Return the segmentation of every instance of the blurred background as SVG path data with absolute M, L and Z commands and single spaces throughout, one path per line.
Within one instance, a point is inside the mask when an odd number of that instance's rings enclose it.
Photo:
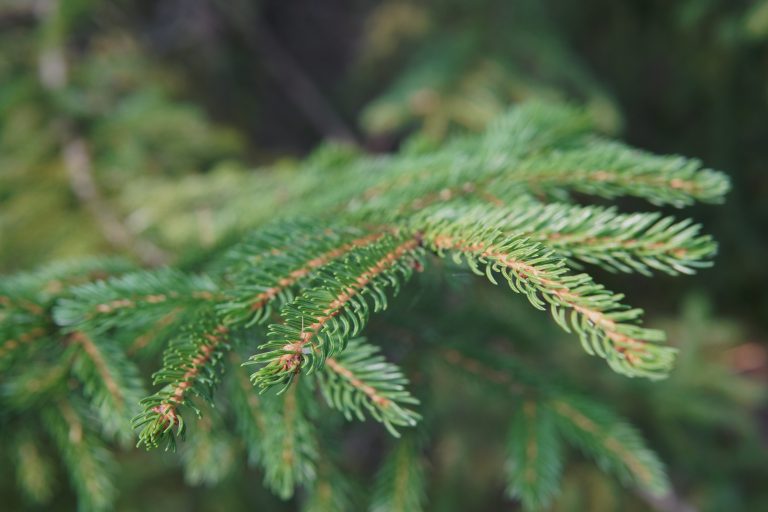
M 533 98 L 569 101 L 586 106 L 605 133 L 647 150 L 695 157 L 731 176 L 734 188 L 724 206 L 697 206 L 684 213 L 702 222 L 721 244 L 715 267 L 686 278 L 642 278 L 599 273 L 600 280 L 649 312 L 649 322 L 666 328 L 683 353 L 677 372 L 661 386 L 625 381 L 588 362 L 562 363 L 589 390 L 596 389 L 639 426 L 669 466 L 681 498 L 676 503 L 622 502 L 621 492 L 590 469 L 570 470 L 558 510 L 768 510 L 768 410 L 765 399 L 768 374 L 768 23 L 768 0 L 727 0 L 471 0 L 293 0 L 271 1 L 223 0 L 0 0 L 0 273 L 12 273 L 54 260 L 93 254 L 120 253 L 148 265 L 189 262 L 275 215 L 255 200 L 261 187 L 300 171 L 306 159 L 339 157 L 325 149 L 329 140 L 351 152 L 390 152 L 405 144 L 438 145 L 452 135 L 479 129 L 510 104 Z M 180 470 L 175 457 L 126 451 L 122 456 L 119 510 L 237 510 L 258 504 L 265 510 L 294 510 L 261 490 L 258 477 L 235 459 L 226 473 L 213 478 Z M 444 417 L 437 428 L 431 490 L 433 510 L 515 510 L 487 480 L 495 456 L 492 446 L 469 453 L 456 452 L 452 439 L 473 425 L 448 426 Z M 563 336 L 523 312 L 500 329 L 524 341 Z M 0 501 L 22 508 L 11 471 L 0 467 Z M 621 209 L 650 210 L 646 203 L 623 199 Z M 471 479 L 454 471 L 457 461 L 473 465 Z M 367 447 L 361 443 L 358 467 L 366 467 Z M 493 292 L 485 291 L 476 300 L 493 304 Z M 64 484 L 60 508 L 72 505 Z

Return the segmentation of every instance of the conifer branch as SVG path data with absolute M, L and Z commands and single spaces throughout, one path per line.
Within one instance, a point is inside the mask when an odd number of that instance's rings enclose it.
M 228 346 L 227 338 L 229 329 L 221 325 L 209 325 L 201 332 L 193 332 L 179 338 L 171 344 L 165 354 L 163 368 L 154 375 L 154 384 L 166 384 L 163 389 L 141 401 L 144 411 L 134 418 L 134 427 L 142 429 L 139 435 L 139 444 L 143 444 L 148 448 L 157 446 L 163 439 L 168 441 L 166 449 L 175 449 L 175 436 L 183 436 L 185 431 L 184 419 L 177 409 L 183 405 L 191 405 L 188 398 L 190 393 L 206 397 L 210 395 L 210 391 L 217 378 L 215 366 Z
M 563 460 L 561 446 L 552 413 L 546 404 L 541 404 L 536 401 L 529 399 L 524 401 L 514 417 L 508 438 L 508 461 L 507 468 L 509 484 L 507 492 L 512 497 L 519 498 L 526 510 L 539 510 L 547 508 L 559 489 Z
M 426 498 L 424 469 L 415 442 L 412 438 L 408 437 L 400 441 L 384 462 L 376 477 L 373 494 L 369 508 L 370 512 L 383 512 L 399 510 L 417 512 L 422 511 Z
M 536 158 L 521 162 L 511 174 L 511 178 L 523 182 L 535 192 L 549 192 L 555 190 L 570 190 L 612 198 L 623 195 L 629 195 L 644 198 L 655 204 L 688 205 L 695 201 L 719 203 L 730 188 L 729 181 L 722 173 L 702 168 L 700 162 L 682 157 L 667 157 L 655 155 L 630 148 L 619 143 L 589 137 L 575 149 L 548 152 Z
M 559 386 L 546 382 L 508 358 L 495 356 L 491 363 L 455 349 L 443 350 L 444 360 L 485 380 L 497 388 L 500 383 L 514 396 L 524 398 L 522 413 L 526 414 L 525 403 L 535 400 L 538 413 L 543 411 L 549 423 L 545 426 L 539 425 L 536 434 L 550 437 L 545 450 L 556 450 L 560 436 L 594 459 L 602 470 L 613 473 L 626 485 L 636 486 L 640 492 L 658 496 L 668 493 L 670 487 L 663 465 L 654 452 L 647 448 L 643 439 L 635 430 L 612 412 L 599 404 L 563 391 Z M 559 452 L 546 453 L 547 460 L 538 461 L 546 465 L 537 469 L 536 477 L 545 479 L 541 488 L 525 485 L 525 473 L 518 464 L 530 453 L 530 433 L 525 432 L 519 414 L 513 423 L 511 443 L 511 492 L 522 499 L 526 506 L 534 509 L 544 501 L 551 499 L 559 472 L 558 462 Z
M 264 448 L 263 444 L 268 432 L 268 404 L 263 403 L 271 397 L 267 395 L 261 395 L 255 392 L 247 374 L 240 364 L 242 359 L 234 353 L 230 353 L 229 394 L 232 405 L 232 412 L 235 418 L 235 423 L 237 430 L 245 443 L 248 454 L 249 463 L 254 464 L 262 460 Z
M 522 199 L 507 207 L 476 205 L 455 205 L 433 208 L 421 214 L 431 219 L 443 219 L 494 226 L 505 235 L 522 237 L 537 241 L 564 257 L 601 266 L 611 271 L 636 272 L 651 276 L 651 270 L 658 270 L 673 275 L 694 273 L 696 269 L 709 266 L 718 246 L 709 235 L 699 235 L 701 227 L 688 220 L 678 221 L 671 217 L 663 217 L 657 213 L 618 214 L 614 208 L 591 207 L 557 204 L 542 204 L 530 199 Z
M 551 407 L 557 413 L 558 427 L 569 440 L 595 459 L 604 470 L 613 472 L 628 484 L 635 485 L 654 496 L 660 496 L 669 492 L 669 485 L 663 465 L 654 453 L 647 449 L 643 440 L 635 430 L 601 405 L 579 397 L 561 396 L 550 400 Z
M 374 245 L 362 248 L 334 267 L 322 278 L 320 287 L 308 291 L 291 303 L 287 304 L 280 313 L 286 323 L 270 325 L 268 334 L 269 340 L 260 347 L 262 353 L 252 356 L 246 364 L 262 365 L 251 377 L 252 381 L 264 388 L 280 383 L 288 384 L 305 366 L 310 373 L 320 367 L 326 358 L 341 351 L 349 338 L 359 333 L 366 322 L 369 308 L 367 297 L 374 301 L 374 311 L 383 310 L 387 304 L 384 287 L 391 286 L 398 290 L 401 282 L 410 277 L 419 259 L 419 240 L 415 238 L 389 236 Z
M 216 299 L 217 288 L 211 279 L 206 276 L 189 275 L 176 270 L 165 268 L 160 270 L 131 273 L 118 277 L 86 284 L 74 288 L 71 293 L 73 297 L 60 300 L 54 311 L 54 318 L 59 325 L 85 327 L 98 332 L 117 326 L 124 329 L 143 330 L 178 307 L 191 308 L 197 304 L 205 304 Z
M 77 352 L 73 362 L 73 372 L 83 384 L 86 396 L 90 397 L 107 434 L 114 435 L 125 441 L 132 437 L 131 418 L 135 415 L 138 403 L 144 392 L 139 376 L 138 370 L 119 348 L 109 343 L 104 343 L 82 331 L 75 331 L 69 337 L 69 342 Z
M 671 367 L 675 349 L 657 344 L 664 341 L 664 332 L 642 328 L 636 325 L 643 311 L 636 309 L 629 309 L 620 302 L 622 296 L 611 293 L 595 283 L 587 274 L 569 275 L 565 262 L 539 244 L 523 238 L 504 236 L 493 230 L 471 225 L 441 221 L 424 225 L 424 243 L 439 253 L 452 252 L 457 262 L 463 257 L 474 272 L 488 277 L 495 284 L 494 272 L 500 272 L 515 292 L 524 294 L 535 308 L 543 309 L 548 305 L 554 319 L 566 332 L 575 331 L 587 353 L 605 358 L 614 370 L 629 376 L 642 376 L 652 378 L 663 378 Z M 566 309 L 572 312 L 566 321 Z
M 296 486 L 310 483 L 316 479 L 316 466 L 318 455 L 318 441 L 316 437 L 314 426 L 307 417 L 307 404 L 309 397 L 305 396 L 307 390 L 298 384 L 289 388 L 280 400 L 275 402 L 277 413 L 266 416 L 270 419 L 264 445 L 263 465 L 265 470 L 265 484 L 277 494 L 285 499 L 293 496 Z
M 115 492 L 111 469 L 113 462 L 110 452 L 84 422 L 82 416 L 74 404 L 68 401 L 59 401 L 55 406 L 43 411 L 44 418 L 43 422 L 60 454 L 78 498 L 79 509 L 96 512 L 109 510 L 114 502 Z
M 348 421 L 354 416 L 363 421 L 365 417 L 362 409 L 367 410 L 375 420 L 383 423 L 392 435 L 399 437 L 396 426 L 414 426 L 421 416 L 404 406 L 420 403 L 404 387 L 409 383 L 398 367 L 386 361 L 376 346 L 365 343 L 364 339 L 353 339 L 348 342 L 346 349 L 336 358 L 328 357 L 322 371 L 318 373 L 320 389 L 329 405 L 343 412 Z
M 290 251 L 277 251 L 260 258 L 260 267 L 269 270 L 247 269 L 234 278 L 241 282 L 228 301 L 219 308 L 229 324 L 245 323 L 249 325 L 263 322 L 268 319 L 273 308 L 283 305 L 292 298 L 292 290 L 302 282 L 312 277 L 316 271 L 333 261 L 344 257 L 354 250 L 373 244 L 384 236 L 383 232 L 362 233 L 358 230 L 328 228 L 323 231 L 323 235 L 305 239 L 302 243 L 295 244 Z

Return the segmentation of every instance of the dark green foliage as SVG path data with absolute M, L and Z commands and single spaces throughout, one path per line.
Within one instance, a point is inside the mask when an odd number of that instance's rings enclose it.
M 563 453 L 553 414 L 548 404 L 526 399 L 515 414 L 508 437 L 508 460 L 507 468 L 509 484 L 508 491 L 509 495 L 520 499 L 527 510 L 546 509 L 559 489 L 563 463 Z
M 646 447 L 644 442 L 635 429 L 625 423 L 604 407 L 581 397 L 559 396 L 550 400 L 550 406 L 555 412 L 556 422 L 564 437 L 577 446 L 586 454 L 593 458 L 603 470 L 613 472 L 626 482 L 662 497 L 668 490 L 669 485 L 664 468 L 656 455 Z
M 389 456 L 384 462 L 377 475 L 368 511 L 373 512 L 383 512 L 393 510 L 407 510 L 417 512 L 424 510 L 426 476 L 416 440 L 409 436 L 398 443 Z

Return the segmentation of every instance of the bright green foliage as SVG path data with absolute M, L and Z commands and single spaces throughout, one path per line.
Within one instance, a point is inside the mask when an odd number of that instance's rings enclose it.
M 552 193 L 567 189 L 608 198 L 626 195 L 640 197 L 656 204 L 671 204 L 677 206 L 689 205 L 694 201 L 719 202 L 728 188 L 728 183 L 720 173 L 702 168 L 700 162 L 676 156 L 668 157 L 659 156 L 629 148 L 621 144 L 587 136 L 577 145 L 553 152 L 530 161 L 521 163 L 517 170 L 517 178 L 526 182 L 533 192 Z
M 2 384 L 0 425 L 29 420 L 36 408 L 57 409 L 75 381 L 77 403 L 51 425 L 84 509 L 100 510 L 114 499 L 102 439 L 126 439 L 130 415 L 141 446 L 172 448 L 189 433 L 183 454 L 188 482 L 212 484 L 227 476 L 241 450 L 264 475 L 265 486 L 286 500 L 301 487 L 314 494 L 305 506 L 350 502 L 335 469 L 325 468 L 327 446 L 343 420 L 372 418 L 395 436 L 416 426 L 429 403 L 420 392 L 409 390 L 409 381 L 424 382 L 384 358 L 381 340 L 364 341 L 356 337 L 406 289 L 426 289 L 440 269 L 451 282 L 460 263 L 494 283 L 504 282 L 538 309 L 548 309 L 559 326 L 579 339 L 586 353 L 604 358 L 615 371 L 633 377 L 664 378 L 671 369 L 676 349 L 664 344 L 664 332 L 641 326 L 642 311 L 625 305 L 623 295 L 606 290 L 580 267 L 593 264 L 609 270 L 686 274 L 708 265 L 717 247 L 696 225 L 649 213 L 625 214 L 604 207 L 572 205 L 572 193 L 587 193 L 609 198 L 625 194 L 677 206 L 699 201 L 718 202 L 728 187 L 727 177 L 681 157 L 658 157 L 594 137 L 590 115 L 563 105 L 534 103 L 512 109 L 481 134 L 464 136 L 432 149 L 415 147 L 393 156 L 368 157 L 331 148 L 314 155 L 300 173 L 259 178 L 262 216 L 255 215 L 253 232 L 200 255 L 187 267 L 135 271 L 113 264 L 60 271 L 52 285 L 50 270 L 0 281 L 0 364 L 15 363 Z M 599 406 L 575 397 L 503 358 L 479 373 L 506 394 L 516 389 L 507 463 L 509 492 L 531 510 L 550 502 L 559 486 L 561 440 L 577 446 L 626 483 L 657 495 L 667 488 L 660 463 L 631 428 Z M 426 479 L 416 441 L 407 437 L 386 455 L 370 509 L 418 511 L 425 507 Z M 162 364 L 153 377 L 154 392 L 138 402 L 144 386 L 135 359 L 150 359 L 165 346 Z M 62 432 L 79 430 L 78 442 L 65 447 Z M 411 338 L 414 345 L 431 327 L 420 322 Z M 338 415 L 319 410 L 323 402 Z M 227 433 L 232 426 L 242 444 Z M 393 340 L 406 337 L 393 328 Z M 192 424 L 189 412 L 203 421 Z M 426 279 L 412 279 L 427 269 Z
M 219 308 L 228 324 L 244 323 L 250 325 L 267 321 L 273 312 L 293 298 L 293 291 L 313 275 L 313 271 L 347 254 L 349 250 L 362 246 L 379 238 L 380 234 L 366 233 L 359 229 L 338 227 L 319 228 L 316 224 L 289 222 L 275 225 L 257 233 L 231 251 L 225 258 L 234 263 L 234 269 L 226 268 L 227 279 L 237 285 L 228 301 Z

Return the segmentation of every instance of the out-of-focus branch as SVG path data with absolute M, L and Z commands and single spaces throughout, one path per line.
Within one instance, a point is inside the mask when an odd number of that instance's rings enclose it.
M 213 4 L 252 52 L 262 55 L 266 70 L 279 82 L 287 96 L 304 114 L 320 133 L 326 137 L 354 144 L 358 144 L 358 138 L 321 92 L 294 57 L 287 51 L 262 19 L 259 13 L 254 13 L 240 2 L 231 2 L 224 0 L 212 0 Z M 240 8 L 252 15 L 243 17 Z
M 661 497 L 657 497 L 641 490 L 636 490 L 637 494 L 654 510 L 658 512 L 698 512 L 697 508 L 691 504 L 685 501 L 672 490 L 671 492 L 666 495 Z
M 88 210 L 98 223 L 105 238 L 113 247 L 134 253 L 143 263 L 154 266 L 162 264 L 168 260 L 167 254 L 149 241 L 137 237 L 125 226 L 100 193 L 93 177 L 91 159 L 86 143 L 80 136 L 71 135 L 64 135 L 63 150 L 63 157 L 71 188 L 73 192 L 80 201 Z
M 86 141 L 78 134 L 71 121 L 65 116 L 59 116 L 58 122 L 62 125 L 61 134 L 62 157 L 68 176 L 71 189 L 77 198 L 96 220 L 103 235 L 109 244 L 116 248 L 130 252 L 140 259 L 145 264 L 155 266 L 165 263 L 169 256 L 161 249 L 149 241 L 139 238 L 126 227 L 101 193 L 93 176 L 92 159 Z M 54 95 L 67 86 L 68 68 L 63 48 L 59 45 L 52 45 L 42 49 L 38 57 L 38 73 L 41 84 Z M 56 15 L 56 7 L 48 4 L 46 9 L 41 9 L 41 16 Z

